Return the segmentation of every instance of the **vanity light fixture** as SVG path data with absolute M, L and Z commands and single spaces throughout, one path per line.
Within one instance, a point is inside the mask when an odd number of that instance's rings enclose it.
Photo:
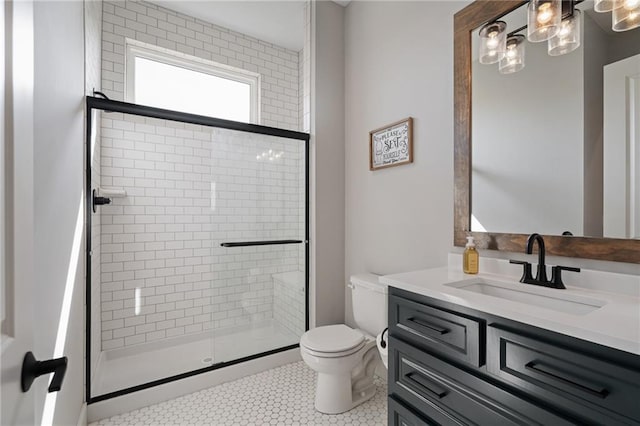
M 581 21 L 580 11 L 576 9 L 573 9 L 570 15 L 562 20 L 559 32 L 553 37 L 548 40 L 548 54 L 551 56 L 557 56 L 565 54 L 577 49 L 580 45 L 580 29 Z
M 540 42 L 548 40 L 557 34 L 560 29 L 562 10 L 562 4 L 561 0 L 530 0 L 527 11 L 527 39 L 531 42 Z
M 504 56 L 499 63 L 499 72 L 502 74 L 508 74 L 517 72 L 523 69 L 525 65 L 525 35 L 510 35 L 506 42 L 506 51 Z
M 527 7 L 527 24 L 507 34 L 506 29 L 506 23 L 502 21 L 496 21 L 488 23 L 481 28 L 479 32 L 480 43 L 479 50 L 479 63 L 484 64 L 499 63 L 499 72 L 503 74 L 515 73 L 523 69 L 525 65 L 525 37 L 517 33 L 527 30 L 526 40 L 536 42 L 548 40 L 548 53 L 552 56 L 559 56 L 573 51 L 581 45 L 581 12 L 574 7 L 585 0 L 530 0 Z M 619 2 L 624 1 L 635 7 L 640 7 L 640 0 L 607 0 Z M 640 22 L 640 11 L 636 14 Z
M 492 64 L 500 61 L 504 57 L 506 46 L 506 23 L 502 21 L 495 21 L 487 24 L 480 30 L 479 35 L 480 39 L 479 54 L 479 62 L 482 64 Z
M 612 27 L 613 31 L 620 32 L 630 30 L 640 26 L 640 0 L 618 0 L 619 6 L 613 10 L 612 17 Z

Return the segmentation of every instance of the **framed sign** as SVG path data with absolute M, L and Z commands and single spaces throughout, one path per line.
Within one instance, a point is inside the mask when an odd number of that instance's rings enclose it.
M 375 170 L 414 162 L 413 161 L 412 124 L 412 118 L 410 117 L 402 120 L 372 131 L 369 134 L 369 160 L 370 170 Z

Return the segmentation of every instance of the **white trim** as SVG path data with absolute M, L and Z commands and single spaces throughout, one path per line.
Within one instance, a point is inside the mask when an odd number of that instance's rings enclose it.
M 6 301 L 5 290 L 6 273 L 5 266 L 5 228 L 6 224 L 5 217 L 5 199 L 7 192 L 7 188 L 5 182 L 5 170 L 7 170 L 7 166 L 4 153 L 7 148 L 5 140 L 5 83 L 0 88 L 0 97 L 3 101 L 0 104 L 0 117 L 4 117 L 0 121 L 0 164 L 2 167 L 2 172 L 0 172 L 0 326 L 5 318 L 5 305 Z M 2 63 L 0 67 L 0 81 L 5 81 L 5 70 L 7 63 L 5 55 L 5 32 L 4 29 L 0 32 L 0 56 Z M 0 20 L 3 24 L 3 29 L 5 22 L 5 9 L 4 4 L 0 8 Z
M 125 42 L 125 74 L 124 78 L 125 94 L 125 102 L 135 103 L 134 94 L 135 58 L 139 57 L 187 69 L 250 85 L 251 106 L 250 111 L 250 123 L 258 124 L 260 120 L 260 109 L 261 75 L 257 73 L 208 60 L 135 40 L 127 38 Z
M 87 426 L 88 422 L 87 417 L 87 404 L 83 403 L 80 411 L 77 423 L 77 426 Z

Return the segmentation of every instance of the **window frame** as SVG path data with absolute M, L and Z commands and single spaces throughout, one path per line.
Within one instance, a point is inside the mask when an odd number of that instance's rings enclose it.
M 135 103 L 135 58 L 139 57 L 169 65 L 179 67 L 196 72 L 202 73 L 250 85 L 250 118 L 249 123 L 259 124 L 261 115 L 260 100 L 261 74 L 204 59 L 179 52 L 130 39 L 125 39 L 125 65 L 124 98 L 125 102 Z

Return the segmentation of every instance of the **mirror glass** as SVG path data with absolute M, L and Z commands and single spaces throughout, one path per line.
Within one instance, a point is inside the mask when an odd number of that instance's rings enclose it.
M 560 235 L 567 231 L 576 236 L 623 238 L 640 238 L 640 28 L 622 32 L 612 31 L 612 13 L 595 13 L 592 1 L 583 1 L 575 7 L 581 11 L 581 44 L 575 51 L 559 56 L 549 56 L 547 42 L 532 43 L 525 39 L 525 66 L 521 71 L 510 74 L 500 74 L 497 64 L 480 64 L 478 60 L 479 30 L 472 32 L 472 189 L 471 213 L 472 231 L 526 234 L 537 232 L 549 235 Z M 527 14 L 525 5 L 503 17 L 509 33 L 527 24 Z M 517 34 L 527 35 L 525 29 Z

